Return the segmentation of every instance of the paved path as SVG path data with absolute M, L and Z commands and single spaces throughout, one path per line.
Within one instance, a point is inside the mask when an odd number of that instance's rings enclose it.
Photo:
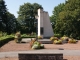
M 76 56 L 80 56 L 80 50 L 54 50 L 50 49 L 46 50 L 47 49 L 43 49 L 39 50 L 33 50 L 29 51 L 31 50 L 27 51 L 20 51 L 8 52 L 0 52 L 0 58 L 9 57 L 18 57 L 18 53 L 63 53 L 63 55 L 67 55 Z

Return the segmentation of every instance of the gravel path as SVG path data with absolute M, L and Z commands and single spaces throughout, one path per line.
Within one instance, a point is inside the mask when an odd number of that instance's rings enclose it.
M 67 44 L 56 45 L 56 44 L 44 44 L 46 50 L 47 49 L 47 50 L 56 50 L 57 51 L 59 50 L 61 52 L 61 51 L 65 51 L 64 56 L 63 56 L 64 60 L 80 60 L 80 55 L 79 54 L 80 54 L 80 51 L 79 50 L 80 50 L 80 47 L 79 46 L 80 46 L 80 41 L 78 41 L 78 43 L 74 44 L 67 43 Z M 24 42 L 19 44 L 19 43 L 15 43 L 15 41 L 11 41 L 9 42 L 0 48 L 0 53 L 5 52 L 7 53 L 7 52 L 14 52 L 14 51 L 28 51 L 28 50 L 33 50 L 30 47 L 29 43 Z M 16 55 L 14 57 L 5 56 L 4 58 L 0 58 L 0 60 L 18 60 L 18 57 L 16 57 Z M 72 50 L 74 53 L 72 54 Z M 15 53 L 13 53 L 13 56 Z M 68 55 L 66 55 L 66 52 Z M 72 55 L 69 55 L 69 54 L 72 54 Z M 70 53 L 68 54 L 68 53 Z M 73 55 L 73 54 L 75 54 Z M 2 56 L 0 55 L 0 56 Z M 78 52 L 79 52 L 79 53 Z M 78 54 L 77 53 L 78 53 Z M 77 55 L 76 55 L 77 54 Z

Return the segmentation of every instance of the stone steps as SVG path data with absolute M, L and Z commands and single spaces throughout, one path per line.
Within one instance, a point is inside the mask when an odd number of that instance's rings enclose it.
M 53 44 L 53 42 L 49 39 L 38 39 L 40 40 L 37 40 L 43 44 Z

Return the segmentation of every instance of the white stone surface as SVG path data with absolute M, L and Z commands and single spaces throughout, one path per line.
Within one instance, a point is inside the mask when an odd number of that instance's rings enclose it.
M 48 13 L 48 12 L 42 10 L 44 9 L 38 9 L 38 36 L 49 37 L 53 36 L 53 31 L 50 21 Z M 39 28 L 43 27 L 43 35 L 42 35 L 40 30 L 42 30 Z

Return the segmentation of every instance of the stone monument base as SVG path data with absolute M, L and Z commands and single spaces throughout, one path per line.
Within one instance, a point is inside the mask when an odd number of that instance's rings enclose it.
M 61 53 L 38 53 L 40 52 L 34 53 L 29 52 L 27 53 L 19 53 L 19 60 L 63 60 L 63 54 Z
M 52 43 L 54 42 L 49 39 L 39 39 L 38 41 L 42 43 L 43 44 L 54 44 Z

